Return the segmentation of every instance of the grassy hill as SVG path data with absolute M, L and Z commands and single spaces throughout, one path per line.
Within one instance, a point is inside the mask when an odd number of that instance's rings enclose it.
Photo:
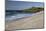
M 40 7 L 31 7 L 33 8 L 25 9 L 24 8 L 24 12 L 27 13 L 34 13 L 44 10 L 44 8 Z

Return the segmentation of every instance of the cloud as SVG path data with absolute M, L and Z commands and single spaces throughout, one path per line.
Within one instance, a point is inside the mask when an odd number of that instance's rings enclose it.
M 32 6 L 35 7 L 33 6 L 37 7 L 35 6 L 39 7 L 42 7 L 43 5 L 43 3 L 39 2 L 29 2 L 17 1 L 8 1 L 7 9 L 10 10 L 19 10 L 32 7 Z
M 38 1 L 40 0 L 7 0 L 10 1 L 27 1 L 32 2 L 30 1 L 35 2 L 43 2 L 43 0 Z
M 29 1 L 27 0 L 7 0 L 10 1 Z

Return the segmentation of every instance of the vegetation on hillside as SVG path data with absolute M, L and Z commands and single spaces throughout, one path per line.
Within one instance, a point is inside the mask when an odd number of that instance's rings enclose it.
M 44 8 L 40 7 L 31 7 L 33 8 L 25 9 L 24 8 L 24 12 L 27 13 L 34 13 L 44 10 Z

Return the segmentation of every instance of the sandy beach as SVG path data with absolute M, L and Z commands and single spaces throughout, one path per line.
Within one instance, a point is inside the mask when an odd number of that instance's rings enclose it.
M 32 16 L 30 16 L 26 18 L 21 19 L 17 21 L 9 22 L 11 23 L 6 24 L 6 30 L 10 30 L 21 29 L 34 29 L 32 28 L 37 29 L 35 28 L 39 29 L 44 28 L 43 22 L 44 24 L 43 15 L 44 15 L 43 11 L 40 12 L 36 13 Z

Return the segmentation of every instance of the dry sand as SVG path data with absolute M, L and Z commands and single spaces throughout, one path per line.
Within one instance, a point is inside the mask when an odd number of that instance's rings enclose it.
M 35 28 L 43 28 L 44 27 L 43 22 L 43 13 L 44 15 L 43 11 L 36 13 L 32 16 L 30 16 L 26 18 L 21 19 L 17 21 L 9 22 L 11 23 L 6 24 L 6 30 L 10 30 L 21 29 L 27 29 L 32 28 L 30 29 Z

